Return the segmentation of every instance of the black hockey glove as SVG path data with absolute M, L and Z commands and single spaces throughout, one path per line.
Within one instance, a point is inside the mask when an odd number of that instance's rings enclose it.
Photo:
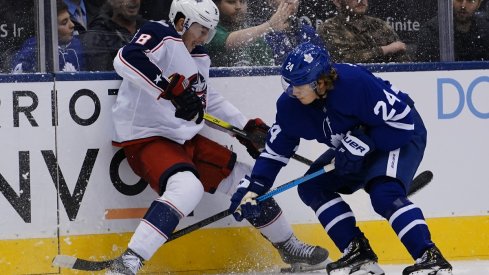
M 372 140 L 360 130 L 352 130 L 354 131 L 349 131 L 341 141 L 341 144 L 336 148 L 335 155 L 335 173 L 339 175 L 343 175 L 355 173 L 359 172 L 363 166 L 365 156 L 375 150 L 375 146 Z
M 240 143 L 244 145 L 252 158 L 256 159 L 260 154 L 263 150 L 265 146 L 267 134 L 270 127 L 265 124 L 259 117 L 254 119 L 250 119 L 247 123 L 243 129 L 246 133 L 249 138 L 245 138 L 240 136 L 236 136 Z
M 173 73 L 169 78 L 170 81 L 166 90 L 159 96 L 165 99 L 170 100 L 176 109 L 175 113 L 175 117 L 190 121 L 194 120 L 198 124 L 202 122 L 204 114 L 204 110 L 202 102 L 195 92 L 192 87 L 192 83 L 196 80 L 197 76 L 193 75 L 186 80 L 184 76 L 177 73 Z

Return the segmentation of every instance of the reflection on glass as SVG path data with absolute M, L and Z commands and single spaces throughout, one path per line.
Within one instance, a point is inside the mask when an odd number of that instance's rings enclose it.
M 7 73 L 11 72 L 12 66 L 11 62 L 13 57 L 27 39 L 36 35 L 36 21 L 34 0 L 18 0 L 14 1 L 6 0 L 0 0 L 0 7 L 0 73 Z M 33 57 L 37 60 L 37 55 Z
M 81 44 L 77 37 L 74 36 L 74 23 L 71 21 L 67 5 L 61 0 L 57 0 L 57 7 L 56 27 L 57 31 L 58 43 L 57 49 L 58 51 L 59 71 L 70 72 L 80 71 L 84 69 L 84 64 Z M 39 61 L 37 57 L 39 53 L 39 49 L 38 44 L 42 42 L 39 37 L 35 36 L 27 39 L 13 57 L 11 63 L 12 73 L 28 73 L 37 72 L 39 69 L 38 65 Z M 47 60 L 47 63 L 52 62 L 52 60 Z
M 92 71 L 113 71 L 113 60 L 119 49 L 129 43 L 138 29 L 147 21 L 139 14 L 141 0 L 109 0 L 103 7 L 99 14 L 89 23 L 88 30 L 80 35 L 84 48 L 87 66 L 87 70 Z
M 453 0 L 454 50 L 455 61 L 478 61 L 489 60 L 489 18 L 487 13 L 478 11 L 481 5 L 482 0 Z M 417 60 L 427 62 L 440 61 L 439 42 L 439 32 L 438 17 L 435 16 L 421 29 L 418 42 L 417 56 Z

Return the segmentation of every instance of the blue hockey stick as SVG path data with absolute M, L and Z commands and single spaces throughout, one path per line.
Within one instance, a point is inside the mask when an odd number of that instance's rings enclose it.
M 267 199 L 285 191 L 318 176 L 331 171 L 334 170 L 334 164 L 330 163 L 319 170 L 315 172 L 291 181 L 279 186 L 256 198 L 257 201 L 261 202 Z M 196 230 L 214 222 L 232 214 L 228 209 L 225 210 L 205 219 L 198 222 L 194 224 L 184 228 L 173 233 L 167 242 L 173 240 Z

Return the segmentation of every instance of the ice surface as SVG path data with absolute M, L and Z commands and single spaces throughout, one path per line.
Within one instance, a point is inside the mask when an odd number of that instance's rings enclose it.
M 474 261 L 450 261 L 453 267 L 453 275 L 489 275 L 489 260 L 478 260 Z M 381 265 L 387 275 L 398 275 L 402 274 L 402 270 L 407 266 L 405 265 Z M 240 274 L 244 275 L 261 274 L 286 274 L 282 273 L 264 272 L 263 273 L 257 272 L 251 273 L 228 273 L 227 275 L 231 274 L 236 275 Z M 316 272 L 302 273 L 303 274 L 327 274 L 326 271 L 314 271 Z

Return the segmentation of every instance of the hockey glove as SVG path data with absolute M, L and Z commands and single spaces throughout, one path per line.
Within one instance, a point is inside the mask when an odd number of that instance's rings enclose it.
M 195 92 L 192 88 L 192 83 L 196 80 L 197 76 L 193 75 L 186 80 L 184 76 L 177 73 L 173 73 L 169 78 L 170 81 L 165 92 L 159 96 L 165 99 L 170 100 L 176 109 L 175 113 L 175 117 L 190 121 L 194 120 L 198 124 L 202 122 L 204 114 L 204 110 L 202 102 Z
M 335 172 L 339 175 L 343 175 L 355 173 L 359 172 L 362 168 L 364 161 L 365 156 L 375 150 L 374 145 L 372 140 L 360 130 L 354 130 L 348 132 L 342 140 L 340 145 L 336 148 L 335 155 Z
M 265 193 L 268 188 L 261 184 L 253 180 L 247 176 L 240 181 L 237 191 L 236 191 L 231 198 L 231 204 L 229 210 L 233 215 L 236 221 L 241 221 L 245 218 L 259 218 L 261 211 L 260 206 L 255 199 L 260 195 Z
M 246 133 L 249 138 L 245 138 L 240 136 L 236 136 L 240 143 L 244 145 L 252 158 L 256 159 L 264 149 L 267 135 L 268 131 L 271 128 L 265 124 L 259 117 L 254 119 L 250 119 L 247 123 L 243 129 Z

